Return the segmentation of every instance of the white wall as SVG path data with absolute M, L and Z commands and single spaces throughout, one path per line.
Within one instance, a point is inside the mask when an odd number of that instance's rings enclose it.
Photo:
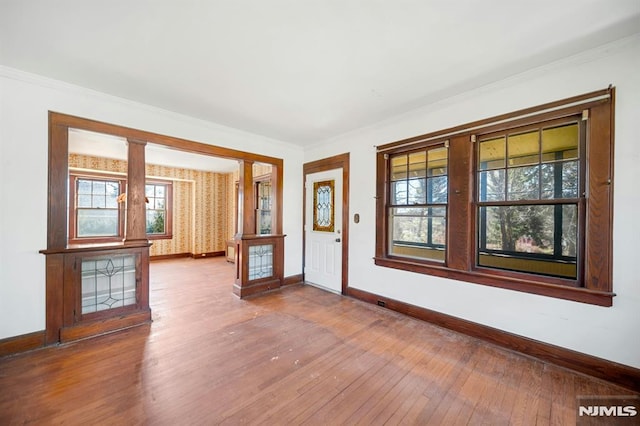
M 333 139 L 305 151 L 305 162 L 351 151 L 350 214 L 360 213 L 360 223 L 350 225 L 349 278 L 350 286 L 545 342 L 639 368 L 640 363 L 640 221 L 637 217 L 640 207 L 640 143 L 638 127 L 640 116 L 640 34 L 616 42 L 440 102 Z M 615 139 L 614 228 L 613 286 L 616 293 L 613 307 L 607 308 L 440 278 L 375 266 L 373 262 L 375 237 L 375 146 L 520 109 L 604 88 L 611 83 L 617 87 Z
M 300 274 L 302 258 L 301 180 L 303 152 L 299 147 L 136 103 L 0 66 L 0 339 L 45 329 L 45 257 L 37 252 L 46 248 L 47 214 L 48 110 L 54 111 L 195 141 L 284 159 L 284 200 L 285 276 Z

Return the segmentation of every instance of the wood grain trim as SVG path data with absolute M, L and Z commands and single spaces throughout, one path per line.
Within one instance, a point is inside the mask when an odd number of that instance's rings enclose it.
M 483 273 L 480 269 L 469 271 L 462 271 L 450 268 L 445 266 L 414 262 L 407 259 L 385 258 L 375 257 L 374 261 L 376 265 L 386 267 L 447 278 L 477 284 L 534 294 L 553 297 L 567 300 L 607 307 L 612 306 L 615 293 L 587 289 L 558 284 L 554 284 L 533 280 L 529 280 L 498 275 L 492 270 L 488 273 Z
M 66 247 L 67 243 L 67 210 L 68 176 L 68 128 L 55 122 L 54 114 L 49 113 L 49 139 L 48 143 L 49 147 L 48 170 L 48 208 L 47 249 L 58 249 Z
M 45 341 L 45 331 L 44 330 L 12 337 L 0 340 L 0 357 L 8 356 L 27 351 L 37 349 L 44 347 Z
M 276 278 L 270 278 L 270 279 L 261 281 L 254 284 L 246 285 L 241 286 L 236 283 L 234 284 L 233 289 L 234 294 L 235 294 L 242 299 L 253 296 L 261 295 L 267 292 L 279 289 L 282 285 L 280 280 Z
M 63 343 L 118 331 L 136 326 L 151 323 L 151 309 L 144 309 L 144 310 L 112 318 L 110 318 L 63 328 L 60 331 L 60 342 Z
M 54 125 L 65 126 L 65 132 L 68 127 L 113 135 L 130 139 L 145 141 L 170 147 L 178 150 L 235 160 L 242 159 L 282 166 L 282 159 L 231 149 L 159 134 L 84 118 L 51 111 L 49 113 L 50 123 Z
M 377 146 L 378 151 L 387 151 L 391 149 L 440 137 L 453 137 L 458 135 L 456 134 L 470 133 L 479 127 L 489 127 L 494 130 L 504 126 L 501 124 L 492 125 L 494 124 L 506 120 L 513 120 L 508 123 L 507 127 L 511 127 L 518 122 L 517 118 L 543 111 L 545 115 L 547 110 L 554 109 L 565 105 L 569 105 L 585 101 L 607 95 L 611 95 L 611 89 L 607 88 L 592 92 L 548 103 L 515 111 L 483 119 L 441 130 Z M 594 101 L 585 103 L 572 109 L 579 108 L 585 108 L 603 101 Z M 557 111 L 552 114 L 554 116 L 558 114 Z
M 195 259 L 198 259 L 210 257 L 216 257 L 225 256 L 227 252 L 223 251 L 213 251 L 215 252 L 195 253 L 187 254 L 187 256 L 190 256 Z
M 290 276 L 284 278 L 283 286 L 287 286 L 291 285 L 302 284 L 303 282 L 303 274 L 299 274 Z
M 568 349 L 535 340 L 438 312 L 374 294 L 354 288 L 349 288 L 347 295 L 356 299 L 375 305 L 383 304 L 388 309 L 488 342 L 568 369 L 617 384 L 635 392 L 640 392 L 640 369 L 635 368 Z
M 349 245 L 349 225 L 350 215 L 349 210 L 350 188 L 349 182 L 350 180 L 350 153 L 345 153 L 303 164 L 303 224 L 306 217 L 306 193 L 305 186 L 306 178 L 308 174 L 340 168 L 343 170 L 343 197 L 342 201 L 343 205 L 342 214 L 342 294 L 346 294 L 349 281 L 348 261 Z M 305 263 L 305 254 L 306 234 L 303 228 L 303 266 Z
M 150 261 L 156 261 L 165 260 L 176 259 L 192 257 L 194 255 L 191 253 L 176 253 L 174 254 L 170 254 L 158 255 L 150 256 Z

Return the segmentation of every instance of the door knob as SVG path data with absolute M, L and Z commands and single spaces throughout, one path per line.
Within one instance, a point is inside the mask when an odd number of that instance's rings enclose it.
M 336 242 L 341 242 L 341 239 L 340 238 L 336 238 L 335 241 Z

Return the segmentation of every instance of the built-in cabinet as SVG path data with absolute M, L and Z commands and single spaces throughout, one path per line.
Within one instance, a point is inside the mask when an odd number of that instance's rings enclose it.
M 58 251 L 53 250 L 44 252 L 47 256 L 47 268 L 48 278 L 60 284 L 61 288 L 57 289 L 59 309 L 48 311 L 48 320 L 52 330 L 60 330 L 49 338 L 65 342 L 128 327 L 151 319 L 148 296 L 148 274 L 149 244 L 133 247 L 125 247 L 120 244 L 103 247 L 72 246 Z

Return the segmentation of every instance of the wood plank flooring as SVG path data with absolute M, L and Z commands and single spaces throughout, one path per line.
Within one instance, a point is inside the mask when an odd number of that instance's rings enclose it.
M 210 425 L 214 424 L 289 425 L 363 425 L 428 424 L 439 425 L 576 424 L 577 395 L 630 395 L 628 390 L 519 355 L 378 307 L 302 285 L 243 301 L 232 295 L 234 266 L 220 258 L 167 260 L 151 263 L 151 300 L 154 324 L 79 342 L 0 359 L 0 425 L 27 424 Z

